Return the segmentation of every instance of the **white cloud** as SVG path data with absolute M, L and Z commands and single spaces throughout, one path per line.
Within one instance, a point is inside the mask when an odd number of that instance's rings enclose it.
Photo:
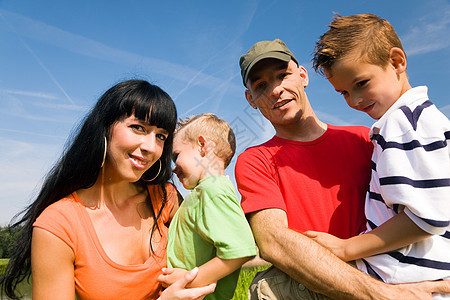
M 406 52 L 409 56 L 427 53 L 448 48 L 450 45 L 450 39 L 448 38 L 450 35 L 450 5 L 444 1 L 439 1 L 439 4 L 433 13 L 426 14 L 421 18 L 415 21 L 409 33 L 401 37 L 402 42 Z
M 0 10 L 0 15 L 19 36 L 23 36 L 76 53 L 101 60 L 130 65 L 143 64 L 155 72 L 183 82 L 190 82 L 193 77 L 197 79 L 189 84 L 194 85 L 199 85 L 213 89 L 222 83 L 222 79 L 209 75 L 192 68 L 158 59 L 145 57 L 136 54 L 111 47 L 94 40 L 89 39 L 79 35 L 71 33 L 21 15 L 4 10 Z M 240 91 L 239 86 L 235 84 L 229 87 Z
M 18 90 L 4 89 L 0 89 L 0 93 L 11 94 L 13 95 L 28 96 L 45 99 L 57 99 L 58 97 L 56 95 L 47 93 L 38 92 L 28 91 Z
M 12 217 L 23 209 L 29 201 L 34 191 L 40 184 L 43 177 L 50 168 L 61 151 L 61 145 L 29 143 L 0 137 L 0 143 L 2 146 L 0 149 L 0 203 L 1 210 L 0 217 L 0 225 L 4 225 L 8 223 Z

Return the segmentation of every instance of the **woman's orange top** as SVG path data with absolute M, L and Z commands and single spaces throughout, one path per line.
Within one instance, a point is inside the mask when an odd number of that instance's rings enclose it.
M 145 263 L 137 265 L 120 265 L 111 260 L 107 255 L 101 245 L 85 207 L 75 192 L 68 196 L 47 207 L 37 219 L 33 225 L 44 229 L 57 236 L 71 247 L 75 255 L 74 270 L 76 292 L 78 299 L 155 299 L 160 295 L 162 287 L 156 279 L 161 273 L 161 268 L 166 267 L 166 255 L 168 224 L 171 210 L 178 199 L 174 185 L 166 184 L 167 202 L 158 221 L 158 225 L 161 230 L 161 242 L 153 247 L 154 253 Z M 162 204 L 162 196 L 161 187 L 148 185 L 148 190 L 156 216 Z

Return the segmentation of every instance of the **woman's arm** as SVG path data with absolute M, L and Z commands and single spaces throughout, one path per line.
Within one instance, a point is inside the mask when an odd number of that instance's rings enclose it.
M 56 297 L 59 299 L 75 299 L 74 266 L 74 254 L 72 249 L 62 240 L 53 234 L 36 226 L 33 230 L 31 252 L 32 282 L 32 298 L 36 300 L 43 299 L 50 299 Z
M 187 286 L 188 288 L 197 287 L 202 287 L 216 282 L 220 279 L 230 274 L 242 266 L 246 262 L 252 258 L 252 256 L 248 256 L 250 257 L 245 257 L 233 259 L 222 259 L 218 257 L 215 257 L 199 267 L 198 274 L 195 279 L 190 282 Z M 180 279 L 185 275 L 187 271 L 183 269 L 175 268 L 163 268 L 163 274 L 159 276 L 158 280 L 162 283 L 164 287 L 170 286 Z

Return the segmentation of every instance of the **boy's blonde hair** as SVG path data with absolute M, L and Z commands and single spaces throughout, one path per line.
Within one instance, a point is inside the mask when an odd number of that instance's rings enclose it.
M 359 58 L 368 63 L 380 66 L 384 68 L 389 62 L 390 50 L 394 47 L 398 47 L 405 53 L 401 42 L 392 25 L 386 20 L 372 14 L 363 14 L 347 16 L 343 16 L 336 14 L 332 22 L 327 26 L 330 28 L 325 34 L 321 36 L 315 47 L 315 51 L 313 59 L 313 68 L 324 75 L 324 69 L 330 70 L 334 62 L 338 59 L 356 50 Z
M 182 134 L 183 141 L 192 143 L 196 143 L 199 136 L 203 135 L 211 140 L 215 143 L 214 154 L 224 160 L 224 167 L 227 167 L 235 153 L 236 147 L 235 135 L 228 123 L 211 113 L 206 113 L 194 116 L 179 121 L 175 133 L 177 135 Z

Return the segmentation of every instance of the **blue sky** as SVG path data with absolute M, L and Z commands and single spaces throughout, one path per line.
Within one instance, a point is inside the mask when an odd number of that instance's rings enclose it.
M 39 189 L 43 177 L 55 162 L 72 130 L 104 91 L 119 81 L 132 78 L 142 78 L 160 86 L 170 94 L 175 101 L 180 117 L 206 112 L 213 112 L 231 124 L 237 137 L 239 154 L 248 146 L 263 142 L 273 135 L 273 129 L 246 102 L 238 65 L 239 57 L 257 41 L 281 38 L 311 75 L 307 90 L 308 96 L 319 118 L 326 122 L 339 125 L 358 124 L 370 126 L 373 122 L 368 116 L 350 109 L 324 78 L 313 71 L 310 62 L 316 39 L 325 32 L 334 12 L 344 15 L 370 12 L 385 18 L 391 22 L 402 40 L 408 56 L 408 74 L 412 85 L 428 85 L 431 100 L 449 117 L 450 103 L 447 90 L 450 76 L 450 0 L 408 1 L 308 1 L 304 0 L 256 1 L 235 0 L 221 1 L 146 1 L 142 0 L 120 1 L 97 1 L 1 0 L 0 5 L 0 194 L 0 225 L 4 225 L 30 201 Z M 234 160 L 226 172 L 233 180 Z

